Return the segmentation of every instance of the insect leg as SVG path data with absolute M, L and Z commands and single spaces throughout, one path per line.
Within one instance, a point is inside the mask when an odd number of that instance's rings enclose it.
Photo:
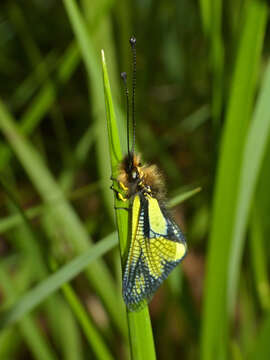
M 125 186 L 122 182 L 118 182 L 120 187 L 125 191 L 128 191 L 128 187 Z
M 127 201 L 129 197 L 128 195 L 124 195 L 119 191 L 117 190 L 119 189 L 114 188 L 113 183 L 110 187 L 110 189 L 111 189 L 116 193 L 119 200 L 123 201 Z M 127 187 L 121 182 L 117 179 L 112 176 L 109 178 L 113 181 L 116 181 L 119 186 L 123 191 L 127 193 L 128 189 L 128 187 Z
M 128 200 L 128 196 L 125 196 L 115 188 L 114 188 L 112 184 L 110 187 L 111 191 L 112 190 L 115 192 L 119 200 L 123 201 L 124 202 Z
M 127 187 L 120 181 L 116 178 L 115 179 L 112 175 L 110 178 L 110 180 L 115 181 L 116 181 L 121 188 L 125 191 L 129 190 L 128 189 L 128 187 Z

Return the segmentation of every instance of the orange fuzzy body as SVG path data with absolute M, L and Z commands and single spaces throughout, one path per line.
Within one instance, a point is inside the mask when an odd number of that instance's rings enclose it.
M 156 165 L 142 165 L 140 161 L 140 155 L 134 155 L 131 162 L 127 156 L 120 165 L 119 174 L 117 180 L 121 183 L 128 188 L 128 196 L 130 197 L 140 191 L 148 193 L 152 196 L 160 200 L 162 200 L 165 196 L 165 186 L 164 179 L 161 173 Z

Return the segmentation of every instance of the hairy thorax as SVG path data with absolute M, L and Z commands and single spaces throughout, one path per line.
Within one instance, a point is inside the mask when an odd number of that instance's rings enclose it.
M 146 193 L 160 200 L 164 198 L 165 194 L 165 188 L 164 179 L 160 171 L 156 165 L 148 165 L 146 164 L 142 165 L 140 159 L 140 155 L 134 155 L 132 160 L 132 162 L 128 156 L 126 156 L 120 165 L 119 171 L 119 175 L 117 180 L 122 184 L 128 189 L 128 196 L 130 197 L 134 195 L 138 192 Z

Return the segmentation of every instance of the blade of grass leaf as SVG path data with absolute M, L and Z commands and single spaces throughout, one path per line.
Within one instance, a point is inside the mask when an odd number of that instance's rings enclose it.
M 201 106 L 200 108 L 196 110 L 185 118 L 178 124 L 177 129 L 191 133 L 196 130 L 209 119 L 211 114 L 210 112 L 210 108 L 208 104 Z
M 253 350 L 250 356 L 248 356 L 248 360 L 268 360 L 270 357 L 270 345 L 269 341 L 270 325 L 270 313 L 268 312 L 265 317 L 263 321 L 262 325 Z
M 183 192 L 178 195 L 174 196 L 169 202 L 168 205 L 169 207 L 173 207 L 180 204 L 181 203 L 197 194 L 198 193 L 202 190 L 201 187 L 198 187 L 189 191 Z
M 63 284 L 71 280 L 92 263 L 115 246 L 117 244 L 116 233 L 113 233 L 97 244 L 86 250 L 83 254 L 76 257 L 71 261 L 46 279 L 41 282 L 34 288 L 22 296 L 12 308 L 8 310 L 0 316 L 0 328 L 3 328 L 18 321 L 26 314 L 34 309 L 38 305 L 54 292 L 60 288 Z
M 69 306 L 63 297 L 61 297 L 66 306 L 60 308 L 56 317 L 58 321 L 58 317 L 62 318 L 61 327 L 58 332 L 57 340 L 61 343 L 61 348 L 63 349 L 63 353 L 62 357 L 66 360 L 84 360 L 83 348 L 84 348 L 80 329 L 77 323 L 76 318 Z
M 100 70 L 98 54 L 94 46 L 94 41 L 93 32 L 88 31 L 88 27 L 84 17 L 82 15 L 77 4 L 74 0 L 63 0 L 63 2 L 70 20 L 72 27 L 77 39 L 89 78 L 89 86 L 91 93 L 91 102 L 93 105 L 92 114 L 93 112 L 93 118 L 96 124 L 97 136 L 97 157 L 98 155 L 97 163 L 102 181 L 107 185 L 103 190 L 103 195 L 108 212 L 112 219 L 114 219 L 114 215 L 112 205 L 113 195 L 109 188 L 110 184 L 109 181 L 110 175 L 109 171 L 110 167 L 109 160 L 106 156 L 104 159 L 104 153 L 108 152 L 108 143 L 107 138 L 104 134 L 104 128 L 106 128 L 106 123 L 103 99 L 103 95 L 102 82 L 100 76 Z M 122 120 L 121 112 L 119 109 L 117 113 Z M 117 120 L 120 125 L 124 122 Z
M 241 273 L 241 278 L 239 282 L 239 307 L 244 315 L 244 319 L 241 324 L 239 328 L 239 334 L 238 347 L 242 346 L 241 347 L 241 351 L 243 354 L 243 358 L 245 359 L 248 357 L 244 355 L 251 353 L 250 351 L 254 345 L 255 336 L 256 332 L 256 315 L 255 304 L 253 296 L 251 296 L 248 285 L 249 278 L 245 274 Z M 230 338 L 230 343 L 232 340 Z
M 16 354 L 20 346 L 22 341 L 22 337 L 18 330 L 14 328 L 9 329 L 1 332 L 0 337 L 0 358 L 3 359 L 14 359 L 16 358 Z
M 45 338 L 42 334 L 39 328 L 35 323 L 33 317 L 29 315 L 22 318 L 19 324 L 19 329 L 23 337 L 34 357 L 38 360 L 56 360 L 57 358 L 53 351 L 50 347 Z M 8 298 L 16 298 L 16 288 L 15 290 L 8 274 L 4 272 L 0 265 L 0 280 L 1 284 L 5 283 L 5 289 L 6 291 L 5 296 Z
M 211 13 L 210 46 L 212 69 L 213 74 L 212 97 L 212 114 L 215 128 L 217 128 L 220 122 L 220 118 L 222 109 L 223 95 L 223 83 L 224 61 L 224 47 L 222 35 L 222 8 L 223 0 L 211 0 Z
M 266 69 L 263 83 L 256 105 L 252 121 L 249 128 L 244 148 L 242 164 L 240 171 L 240 178 L 237 196 L 237 203 L 233 230 L 231 247 L 229 257 L 228 293 L 229 311 L 232 312 L 235 305 L 237 290 L 237 286 L 244 244 L 246 228 L 250 209 L 257 182 L 270 133 L 270 105 L 269 101 L 270 93 L 270 62 L 268 62 Z
M 76 295 L 72 288 L 69 284 L 64 284 L 62 287 L 63 292 L 70 305 L 80 324 L 83 329 L 87 339 L 95 355 L 95 359 L 104 360 L 114 360 L 111 354 L 104 341 L 92 323 L 89 316 Z
M 75 71 L 80 61 L 80 56 L 78 47 L 75 43 L 71 43 L 61 58 L 59 66 L 56 73 L 55 78 L 56 84 L 50 82 L 46 82 L 43 86 L 39 93 L 23 114 L 20 120 L 20 128 L 24 134 L 28 134 L 32 132 L 37 126 L 39 122 L 50 108 L 55 101 L 57 96 L 57 89 L 55 85 L 65 85 Z
M 10 19 L 16 29 L 17 35 L 21 42 L 25 51 L 24 52 L 28 58 L 30 65 L 34 68 L 39 70 L 36 73 L 38 81 L 42 80 L 43 81 L 47 81 L 49 73 L 47 68 L 45 65 L 46 63 L 42 61 L 43 57 L 33 37 L 33 31 L 29 27 L 22 10 L 18 3 L 9 3 L 8 6 L 9 19 Z M 42 64 L 44 66 L 37 66 Z
M 56 99 L 56 95 L 55 88 L 50 84 L 45 83 L 42 88 L 36 96 L 29 106 L 25 111 L 20 120 L 20 129 L 24 134 L 28 134 L 32 132 L 49 109 Z M 58 68 L 56 76 L 56 79 L 59 84 L 65 84 L 72 75 L 76 68 L 79 62 L 80 58 L 79 51 L 76 44 L 72 43 L 68 48 L 63 56 Z M 9 147 L 4 144 L 0 144 L 0 169 L 4 169 L 11 156 L 11 152 Z
M 18 238 L 27 238 L 28 240 L 27 242 L 23 241 L 18 241 L 21 243 L 20 248 L 26 256 L 27 256 L 31 259 L 33 268 L 35 268 L 35 273 L 38 277 L 42 278 L 46 272 L 46 267 L 43 262 L 39 247 L 38 246 L 38 240 L 35 235 L 27 218 L 17 199 L 14 189 L 13 190 L 8 182 L 7 184 L 7 180 L 4 180 L 3 176 L 0 176 L 0 183 L 1 187 L 8 198 L 8 206 L 11 211 L 16 210 L 16 214 L 21 221 L 21 228 L 19 232 L 14 234 L 13 238 L 18 240 Z M 11 182 L 10 175 L 8 181 Z
M 127 315 L 129 332 L 129 339 L 132 359 L 137 360 L 147 359 L 152 360 L 156 359 L 155 350 L 150 319 L 147 305 L 143 309 L 137 312 L 131 312 L 127 311 Z M 102 64 L 103 72 L 104 92 L 109 141 L 110 157 L 112 173 L 113 178 L 117 176 L 117 165 L 122 157 L 120 143 L 112 98 L 111 93 L 109 80 L 104 53 L 102 50 Z M 128 241 L 128 216 L 127 211 L 120 210 L 116 210 L 116 215 L 120 249 L 121 259 L 126 252 Z M 115 207 L 123 206 L 115 195 Z
M 119 85 L 120 79 L 118 67 L 118 46 L 116 47 L 113 28 L 114 26 L 111 12 L 113 8 L 114 4 L 111 0 L 95 0 L 91 3 L 87 0 L 81 0 L 81 13 L 83 14 L 83 18 L 88 29 L 90 32 L 92 28 L 95 28 L 95 32 L 91 39 L 96 56 L 97 62 L 99 66 L 100 45 L 101 43 L 103 49 L 110 54 L 110 62 L 109 67 L 112 89 L 112 93 L 118 97 L 120 93 L 120 87 Z M 97 24 L 97 19 L 100 21 Z
M 31 318 L 27 316 L 22 320 L 21 321 L 20 328 L 23 335 L 31 351 L 37 360 L 56 360 L 57 358 L 55 354 L 53 353 L 53 349 L 49 347 L 49 345 L 47 341 L 43 336 L 37 325 L 35 323 Z
M 13 177 L 10 168 L 6 175 L 9 177 L 8 181 L 1 177 L 0 178 L 0 183 L 9 199 L 8 206 L 13 211 L 15 209 L 19 216 L 21 223 L 12 234 L 12 245 L 19 248 L 20 254 L 23 258 L 27 259 L 27 267 L 31 267 L 31 277 L 29 277 L 28 281 L 25 285 L 23 291 L 25 291 L 31 280 L 35 282 L 44 278 L 48 272 L 39 248 L 39 244 L 40 240 L 31 225 L 24 211 L 20 206 L 17 193 L 13 183 Z M 58 340 L 59 335 L 67 340 L 69 331 L 75 328 L 72 322 L 73 316 L 63 299 L 59 296 L 52 296 L 45 302 L 44 310 L 48 317 L 48 326 L 54 331 L 52 332 Z M 76 338 L 74 330 L 73 331 L 74 339 L 67 344 L 61 341 L 59 345 L 62 345 L 62 352 L 69 351 L 69 358 L 71 359 L 71 345 L 75 343 Z M 62 323 L 68 319 L 69 319 L 69 329 Z M 65 317 L 58 317 L 59 311 L 65 312 Z M 79 359 L 78 355 L 72 359 Z
M 96 136 L 97 144 L 97 153 L 103 155 L 97 161 L 97 163 L 102 180 L 108 183 L 107 184 L 103 191 L 103 195 L 108 212 L 113 220 L 112 198 L 112 194 L 109 188 L 109 162 L 107 157 L 104 157 L 104 152 L 107 153 L 108 146 L 106 137 L 104 135 L 104 129 L 106 126 L 104 109 L 102 95 L 102 84 L 100 76 L 100 69 L 98 65 L 98 61 L 92 40 L 89 35 L 88 29 L 85 20 L 81 14 L 78 6 L 76 2 L 72 0 L 63 0 L 64 5 L 71 23 L 74 32 L 77 39 L 88 75 L 91 94 L 92 111 L 94 120 L 96 124 L 97 138 Z
M 78 172 L 76 170 L 80 168 L 83 164 L 87 160 L 89 152 L 91 148 L 94 143 L 96 135 L 95 126 L 91 124 L 84 133 L 78 142 L 74 150 L 73 157 L 73 161 L 72 166 L 70 166 L 66 169 L 64 169 L 59 178 L 59 182 L 64 192 L 67 193 L 72 187 L 76 176 L 74 175 Z
M 101 185 L 98 183 L 91 184 L 80 188 L 73 191 L 71 193 L 66 193 L 66 191 L 70 189 L 72 185 L 74 177 L 74 168 L 70 169 L 64 170 L 59 179 L 59 184 L 60 182 L 62 188 L 65 192 L 70 200 L 75 200 L 88 195 L 92 192 L 97 190 Z M 74 150 L 74 160 L 76 167 L 81 165 L 86 159 L 92 144 L 93 144 L 95 131 L 94 127 L 90 125 L 86 132 L 82 136 Z M 19 214 L 15 214 L 9 216 L 5 218 L 2 217 L 0 220 L 0 233 L 3 233 L 18 225 L 22 222 L 22 218 Z M 31 219 L 38 216 L 43 214 L 46 210 L 46 206 L 41 205 L 39 206 L 33 207 L 24 211 L 28 219 Z
M 120 142 L 118 135 L 118 131 L 116 119 L 112 99 L 108 74 L 106 64 L 104 52 L 102 50 L 102 58 L 104 90 L 105 103 L 107 123 L 108 133 L 108 137 L 112 175 L 113 179 L 117 177 L 118 169 L 118 165 L 122 158 L 122 154 Z M 116 215 L 118 230 L 122 233 L 119 236 L 119 242 L 121 255 L 121 259 L 123 257 L 127 248 L 128 228 L 128 216 L 127 212 L 123 212 L 116 211 Z M 120 201 L 115 197 L 115 206 L 120 208 Z
M 237 192 L 239 179 L 239 172 L 245 136 L 254 98 L 258 69 L 265 29 L 267 13 L 267 6 L 263 1 L 250 0 L 244 14 L 245 22 L 240 40 L 232 84 L 220 154 L 215 188 L 212 225 L 207 262 L 207 268 L 202 330 L 202 341 L 201 356 L 203 360 L 208 360 L 226 357 L 228 341 L 228 310 L 226 292 L 228 269 L 228 258 L 232 234 L 233 220 L 235 212 Z M 217 321 L 219 326 L 217 331 Z
M 210 43 L 210 51 L 211 69 L 213 73 L 212 96 L 212 115 L 214 122 L 215 128 L 219 124 L 222 107 L 223 95 L 223 83 L 224 61 L 224 47 L 222 35 L 222 8 L 223 0 L 200 0 L 200 7 L 203 30 Z
M 88 196 L 92 193 L 97 191 L 101 187 L 100 183 L 93 183 L 74 190 L 70 193 L 65 195 L 67 198 L 74 201 L 86 196 Z M 20 214 L 13 214 L 6 217 L 0 218 L 0 234 L 5 232 L 22 223 L 23 219 Z M 47 211 L 47 205 L 39 205 L 23 211 L 29 220 L 42 215 Z M 55 199 L 55 204 L 57 204 L 62 199 Z
M 39 73 L 41 68 L 45 66 L 48 70 L 50 74 L 55 67 L 57 62 L 55 52 L 51 51 L 33 71 L 15 90 L 11 98 L 9 99 L 9 103 L 13 111 L 19 109 L 28 102 L 31 97 L 39 88 L 43 82 L 42 80 L 38 81 L 37 77 L 37 73 Z
M 70 240 L 76 251 L 80 253 L 88 249 L 91 240 L 84 227 L 81 223 L 77 215 L 66 200 L 64 195 L 60 188 L 46 167 L 41 157 L 27 140 L 19 133 L 14 120 L 0 100 L 0 127 L 10 143 L 10 144 L 34 185 L 50 210 L 51 219 L 54 219 L 55 225 L 60 228 L 66 238 Z M 104 263 L 100 259 L 92 267 L 86 270 L 87 275 L 89 280 L 102 299 L 115 322 L 121 331 L 124 329 L 122 320 L 119 316 L 119 303 L 112 277 Z M 54 203 L 55 199 L 60 199 L 56 207 Z
M 200 0 L 200 7 L 201 17 L 204 33 L 207 35 L 209 35 L 211 27 L 211 23 L 212 15 L 211 17 L 212 12 L 211 7 L 212 9 L 212 0 Z
M 254 205 L 251 216 L 250 235 L 250 258 L 251 256 L 255 284 L 257 289 L 257 293 L 261 304 L 261 309 L 269 311 L 270 309 L 270 288 L 268 279 L 267 268 L 267 252 L 264 247 L 264 238 L 262 222 L 260 218 L 260 213 L 257 208 L 255 199 L 255 207 Z

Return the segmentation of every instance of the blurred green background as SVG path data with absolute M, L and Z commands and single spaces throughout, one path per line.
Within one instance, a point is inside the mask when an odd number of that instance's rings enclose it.
M 178 204 L 171 210 L 187 237 L 189 252 L 181 266 L 176 268 L 149 304 L 157 359 L 270 359 L 270 292 L 269 288 L 270 182 L 269 142 L 270 114 L 270 81 L 268 3 L 263 0 L 138 0 L 134 1 L 92 0 L 39 0 L 19 1 L 5 0 L 0 3 L 0 186 L 0 359 L 82 360 L 87 359 L 129 359 L 126 318 L 121 293 L 121 275 L 110 178 L 110 168 L 100 50 L 104 48 L 123 151 L 126 151 L 125 112 L 125 96 L 119 73 L 123 71 L 131 72 L 131 55 L 128 40 L 132 34 L 137 37 L 136 143 L 146 162 L 158 164 L 167 179 L 168 199 Z M 176 199 L 179 194 L 188 197 L 184 202 Z M 200 187 L 201 191 L 189 192 Z

